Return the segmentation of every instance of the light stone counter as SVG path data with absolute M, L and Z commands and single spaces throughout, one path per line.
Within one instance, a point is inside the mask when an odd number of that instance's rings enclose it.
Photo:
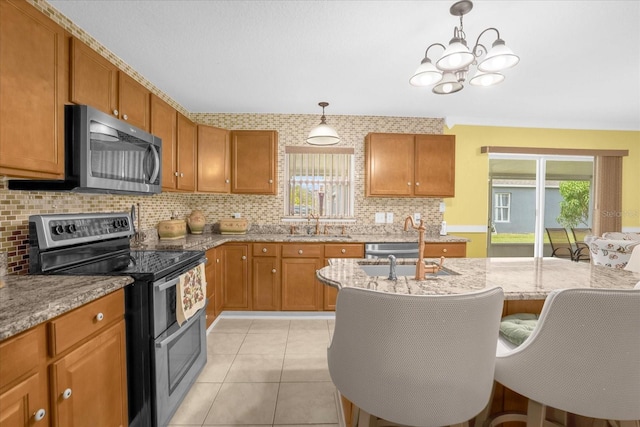
M 361 264 L 389 264 L 386 260 L 330 259 L 330 265 L 317 271 L 317 277 L 323 284 L 339 288 L 346 287 L 357 287 L 392 293 L 424 295 L 457 294 L 502 286 L 506 300 L 544 300 L 551 290 L 566 288 L 603 288 L 632 289 L 640 280 L 640 274 L 618 269 L 575 262 L 557 258 L 450 258 L 445 260 L 444 266 L 457 274 L 442 276 L 426 275 L 426 280 L 416 281 L 413 276 L 399 276 L 396 281 L 388 280 L 386 276 L 369 276 L 360 268 Z M 398 265 L 411 263 L 415 264 L 415 260 L 398 260 Z M 431 259 L 426 262 L 435 262 L 439 260 Z
M 116 277 L 108 276 L 62 276 L 40 275 L 10 275 L 4 277 L 5 283 L 0 289 L 0 341 L 12 336 L 122 288 L 135 280 L 127 276 Z

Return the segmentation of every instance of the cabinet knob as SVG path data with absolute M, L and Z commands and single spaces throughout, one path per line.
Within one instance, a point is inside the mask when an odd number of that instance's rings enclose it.
M 72 390 L 69 388 L 66 388 L 62 394 L 62 398 L 66 400 L 70 398 L 72 394 Z
M 267 248 L 262 248 L 262 252 L 265 253 L 267 252 Z
M 271 184 L 273 183 L 273 179 L 269 179 L 268 183 Z
M 410 186 L 411 186 L 411 182 L 408 182 L 407 185 Z
M 447 251 L 447 248 L 445 248 L 441 251 L 444 253 L 448 252 Z
M 95 318 L 96 318 L 97 321 L 102 321 L 104 318 L 104 314 L 101 312 L 97 314 Z
M 128 120 L 128 115 L 124 114 L 123 117 L 124 120 Z
M 243 255 L 241 258 L 242 260 L 246 260 L 247 258 L 247 257 Z
M 119 115 L 119 111 L 116 109 L 113 110 L 113 115 L 117 117 Z
M 418 182 L 417 181 L 415 185 L 418 186 L 421 184 Z
M 174 176 L 178 177 L 179 175 L 180 174 L 176 171 L 175 173 L 174 171 Z
M 276 269 L 272 269 L 271 273 L 272 271 L 272 273 L 276 273 Z
M 220 263 L 220 259 L 216 259 L 216 263 Z
M 46 413 L 46 411 L 42 408 L 41 408 L 34 413 L 34 417 L 35 421 L 40 421 L 45 417 Z
M 231 180 L 227 179 L 226 178 L 225 183 L 229 184 L 227 183 L 230 183 L 230 181 Z
M 342 248 L 344 249 L 341 249 L 341 253 L 344 254 L 346 253 L 346 249 Z
M 298 249 L 298 254 L 303 254 L 303 250 L 301 248 L 299 251 Z
M 181 178 L 184 177 L 184 173 L 180 173 L 179 175 Z

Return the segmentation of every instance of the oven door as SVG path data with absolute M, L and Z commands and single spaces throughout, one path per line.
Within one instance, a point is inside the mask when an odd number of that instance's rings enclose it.
M 154 365 L 155 377 L 155 410 L 156 421 L 155 426 L 166 426 L 177 409 L 206 363 L 207 358 L 206 345 L 206 323 L 205 308 L 202 308 L 181 326 L 176 322 L 155 340 L 155 361 Z

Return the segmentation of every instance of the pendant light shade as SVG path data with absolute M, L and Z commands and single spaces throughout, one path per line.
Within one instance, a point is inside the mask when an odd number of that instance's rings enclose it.
M 321 146 L 334 145 L 338 143 L 340 139 L 335 129 L 326 124 L 326 118 L 324 114 L 324 108 L 329 105 L 327 102 L 321 102 L 317 105 L 321 106 L 323 111 L 320 124 L 311 130 L 307 139 L 307 143 L 313 145 Z
M 483 72 L 478 70 L 474 76 L 470 79 L 469 84 L 476 86 L 491 86 L 499 83 L 503 81 L 505 77 L 501 74 L 496 72 Z
M 436 66 L 440 69 L 446 71 L 453 71 L 465 68 L 473 62 L 475 58 L 474 54 L 470 52 L 464 39 L 457 38 L 453 38 L 440 59 L 436 62 Z
M 428 57 L 425 57 L 416 71 L 410 80 L 410 84 L 418 87 L 429 86 L 437 83 L 442 80 L 442 71 L 438 70 Z
M 485 72 L 498 72 L 515 66 L 519 61 L 519 57 L 512 52 L 510 48 L 507 47 L 502 39 L 497 39 L 493 44 L 491 49 L 487 54 L 483 61 L 478 64 L 478 70 Z
M 463 85 L 458 80 L 453 73 L 448 72 L 444 74 L 442 81 L 435 86 L 431 91 L 437 94 L 449 94 L 457 92 L 463 89 Z

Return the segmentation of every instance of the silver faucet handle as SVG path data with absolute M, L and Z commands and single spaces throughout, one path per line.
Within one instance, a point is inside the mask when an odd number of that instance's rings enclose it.
M 390 270 L 388 278 L 388 280 L 397 280 L 396 269 L 396 258 L 393 254 L 389 254 L 388 258 L 390 262 Z

